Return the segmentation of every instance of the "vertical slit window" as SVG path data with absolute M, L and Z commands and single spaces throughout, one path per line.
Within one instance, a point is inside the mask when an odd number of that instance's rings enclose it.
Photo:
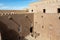
M 30 31 L 32 34 L 33 30 L 33 27 L 30 27 Z
M 32 12 L 34 11 L 32 10 L 31 10 Z
M 47 12 L 46 11 L 46 9 L 43 9 L 43 13 Z

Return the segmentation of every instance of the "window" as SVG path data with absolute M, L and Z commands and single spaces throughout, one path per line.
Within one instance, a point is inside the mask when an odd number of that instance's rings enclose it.
M 60 8 L 58 8 L 58 13 L 60 13 Z
M 32 12 L 34 11 L 32 10 L 31 10 Z
M 33 28 L 33 27 L 30 27 L 30 31 L 32 34 Z
M 43 9 L 43 13 L 47 12 L 45 11 L 47 10 Z

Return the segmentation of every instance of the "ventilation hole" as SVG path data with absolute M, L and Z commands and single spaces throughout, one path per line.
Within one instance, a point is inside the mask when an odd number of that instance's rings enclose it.
M 34 11 L 32 10 L 31 10 L 32 12 Z
M 60 17 L 59 18 L 60 20 Z
M 38 37 L 40 35 L 38 32 Z
M 42 18 L 44 17 L 42 16 L 41 16 Z
M 46 11 L 46 9 L 43 9 L 43 13 L 47 12 Z
M 33 34 L 30 35 L 33 37 Z
M 33 27 L 30 27 L 30 31 L 32 34 L 33 30 Z
M 41 27 L 44 28 L 44 26 Z
M 29 16 L 25 15 L 26 18 L 29 18 L 27 17 Z

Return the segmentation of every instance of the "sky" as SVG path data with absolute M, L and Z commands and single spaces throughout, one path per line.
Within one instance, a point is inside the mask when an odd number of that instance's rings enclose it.
M 33 2 L 36 2 L 38 0 L 0 0 L 0 10 L 20 10 L 26 8 L 28 8 L 29 4 Z

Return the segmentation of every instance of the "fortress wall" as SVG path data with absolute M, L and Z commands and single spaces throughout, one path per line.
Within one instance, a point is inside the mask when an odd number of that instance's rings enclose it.
M 60 1 L 55 0 L 52 0 L 48 1 L 41 1 L 32 3 L 28 6 L 31 6 L 29 8 L 29 12 L 32 12 L 31 10 L 33 10 L 33 14 L 34 13 L 40 12 L 44 13 L 43 11 L 45 8 L 45 13 L 54 13 L 58 13 L 58 8 L 60 8 L 59 4 L 60 6 Z
M 53 13 L 42 13 L 38 12 L 40 13 L 33 13 L 35 14 L 31 13 L 24 13 L 11 15 L 6 15 L 0 16 L 0 21 L 1 21 L 7 25 L 7 27 L 13 30 L 14 30 L 20 34 L 20 36 L 24 36 L 25 37 L 29 40 L 60 40 L 60 30 L 59 32 L 60 28 L 60 14 L 56 13 L 51 14 Z M 31 34 L 30 29 L 31 25 L 31 21 L 33 25 L 33 34 L 32 32 L 33 36 L 31 36 Z M 8 19 L 11 17 L 15 20 L 13 21 Z M 20 27 L 20 31 L 18 31 L 19 25 Z M 28 16 L 28 17 L 27 18 L 27 16 Z M 14 23 L 14 21 L 15 21 L 15 22 Z
M 28 11 L 26 10 L 0 10 L 0 16 L 2 14 L 3 15 L 10 14 L 14 14 L 18 13 L 19 14 L 23 12 L 24 13 Z
M 6 24 L 9 29 L 15 30 L 16 32 L 20 34 L 20 36 L 23 36 L 24 37 L 30 34 L 30 26 L 31 26 L 31 22 L 33 23 L 33 14 L 30 14 L 30 13 L 21 13 L 21 14 L 14 14 L 14 15 L 3 15 L 3 16 L 0 16 L 0 21 L 2 21 L 3 23 Z M 10 17 L 12 17 L 13 18 L 13 20 L 9 20 Z M 27 16 L 28 16 L 28 19 Z M 30 22 L 30 21 L 32 21 Z M 19 27 L 19 26 L 21 26 Z M 19 29 L 20 29 L 20 30 Z
M 59 19 L 60 15 L 60 14 L 56 13 L 55 15 L 55 13 L 51 14 L 49 13 L 45 14 L 43 13 L 39 14 L 41 13 L 38 13 L 34 14 L 34 30 L 35 32 L 41 34 L 37 37 L 36 38 L 35 40 L 60 40 L 60 30 L 59 32 L 60 28 L 60 17 Z

